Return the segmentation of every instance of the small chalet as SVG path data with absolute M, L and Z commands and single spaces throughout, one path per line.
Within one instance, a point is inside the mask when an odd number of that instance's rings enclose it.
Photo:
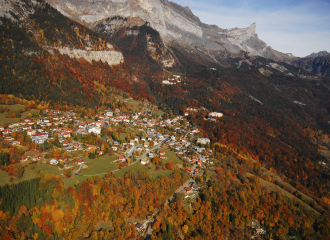
M 36 133 L 34 129 L 30 129 L 27 131 L 27 135 L 31 136 L 35 134 Z
M 149 159 L 148 158 L 144 158 L 141 160 L 141 164 L 145 165 L 149 163 Z
M 52 159 L 51 161 L 50 159 L 50 164 L 53 165 L 59 164 L 58 163 L 58 161 L 54 159 Z
M 3 129 L 5 130 L 2 130 L 2 134 L 5 135 L 7 135 L 11 133 L 11 131 L 7 129 Z
M 118 159 L 119 160 L 123 162 L 126 160 L 124 156 L 119 156 Z
M 187 193 L 190 193 L 192 190 L 192 188 L 188 187 L 186 187 L 184 188 Z
M 163 151 L 158 152 L 160 153 L 160 157 L 161 159 L 165 158 L 165 152 Z
M 64 138 L 70 138 L 71 136 L 72 135 L 68 132 L 64 132 L 63 135 Z

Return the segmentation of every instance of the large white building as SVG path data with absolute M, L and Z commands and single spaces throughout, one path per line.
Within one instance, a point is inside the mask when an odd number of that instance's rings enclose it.
M 212 112 L 208 114 L 210 115 L 208 116 L 215 117 L 219 117 L 219 118 L 223 116 L 223 113 L 216 112 Z
M 90 126 L 88 129 L 88 133 L 94 133 L 98 135 L 101 134 L 101 128 L 94 126 Z
M 109 116 L 113 116 L 113 112 L 109 110 L 108 109 L 105 113 L 105 115 Z
M 197 138 L 197 143 L 203 144 L 206 145 L 204 144 L 209 144 L 210 143 L 210 139 L 208 138 Z
M 38 133 L 36 134 L 35 134 L 31 136 L 31 140 L 35 143 L 42 144 L 46 141 L 48 140 L 48 133 Z

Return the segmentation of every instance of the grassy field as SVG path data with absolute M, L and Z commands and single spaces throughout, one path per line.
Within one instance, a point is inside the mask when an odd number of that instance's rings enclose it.
M 124 176 L 128 170 L 134 170 L 135 172 L 144 171 L 151 177 L 154 178 L 160 177 L 158 176 L 163 175 L 169 176 L 173 172 L 168 170 L 162 171 L 164 170 L 159 170 L 155 172 L 155 165 L 151 163 L 151 164 L 148 165 L 152 168 L 150 169 L 144 165 L 143 165 L 139 162 L 128 167 L 124 168 L 121 170 L 117 171 L 114 173 L 116 177 L 124 177 Z
M 126 133 L 120 133 L 119 137 L 119 141 L 120 140 L 124 142 L 126 141 L 126 137 L 129 135 Z
M 140 105 L 139 107 L 139 102 L 135 100 L 125 100 L 124 103 L 129 107 L 130 107 L 133 112 L 136 111 L 140 111 L 141 107 Z
M 0 185 L 4 185 L 4 184 L 8 183 L 9 179 L 9 177 L 7 173 L 8 172 L 6 172 L 2 170 L 0 170 Z
M 115 156 L 106 156 L 106 155 L 99 158 L 93 160 L 86 158 L 83 159 L 85 162 L 90 164 L 89 169 L 83 170 L 79 173 L 85 175 L 93 175 L 103 173 L 117 169 L 117 167 L 115 164 L 111 163 L 119 157 Z M 18 183 L 22 181 L 29 180 L 37 177 L 39 170 L 46 174 L 53 174 L 61 176 L 62 172 L 55 166 L 48 164 L 43 164 L 37 163 L 34 170 L 30 171 L 28 167 L 25 167 L 25 171 L 22 177 L 18 179 L 14 178 L 13 183 Z M 68 179 L 64 179 L 65 187 L 73 186 L 77 180 L 80 182 L 87 180 L 88 176 L 73 175 L 75 170 L 72 170 L 72 177 Z M 0 185 L 4 184 L 9 183 L 9 177 L 7 173 L 1 170 L 0 171 Z
M 82 158 L 86 162 L 89 169 L 84 169 L 79 172 L 79 175 L 75 175 L 74 172 L 76 170 L 72 170 L 72 177 L 64 180 L 65 187 L 73 186 L 78 179 L 79 183 L 88 179 L 89 175 L 105 174 L 111 171 L 118 169 L 116 165 L 112 162 L 118 158 L 118 156 L 108 156 L 107 155 L 94 159 Z M 150 165 L 150 169 L 139 162 L 135 164 L 115 172 L 115 176 L 119 177 L 123 177 L 128 170 L 134 170 L 135 172 L 144 171 L 152 178 L 156 178 L 162 175 L 168 176 L 173 172 L 166 169 L 165 171 L 161 169 L 155 172 L 155 165 L 151 163 Z M 62 172 L 55 166 L 48 164 L 43 164 L 37 163 L 34 170 L 30 171 L 28 167 L 25 167 L 25 171 L 23 176 L 19 179 L 14 178 L 13 183 L 18 183 L 25 180 L 29 180 L 37 177 L 39 170 L 46 174 L 53 174 L 61 176 Z M 181 160 L 176 157 L 175 153 L 170 151 L 166 149 L 161 149 L 166 152 L 167 159 L 162 160 L 165 164 L 170 161 L 174 163 L 182 163 Z M 0 185 L 2 185 L 9 182 L 9 177 L 7 173 L 1 170 L 0 171 Z M 27 164 L 23 164 L 24 166 Z
M 8 124 L 9 124 L 21 121 L 19 120 L 24 118 L 28 117 L 29 113 L 33 114 L 34 113 L 38 113 L 39 111 L 40 110 L 32 109 L 30 110 L 21 114 L 21 118 L 6 118 L 6 112 L 0 114 L 0 124 L 2 127 L 5 123 Z M 24 106 L 22 105 L 17 104 L 15 105 L 0 105 L 0 107 L 6 107 L 10 109 L 10 110 L 14 110 L 16 111 L 20 109 L 21 107 L 24 111 Z
M 80 172 L 79 174 L 84 175 L 94 175 L 103 173 L 107 173 L 109 171 L 113 171 L 119 168 L 113 163 L 112 162 L 117 159 L 118 159 L 118 156 L 109 156 L 105 155 L 101 157 L 94 159 L 94 160 L 86 158 L 87 157 L 83 158 L 84 162 L 86 162 L 89 167 L 89 169 L 85 169 Z
M 35 163 L 35 169 L 32 171 L 30 171 L 28 167 L 25 167 L 25 169 L 23 176 L 20 178 L 19 179 L 15 178 L 14 179 L 12 183 L 18 183 L 22 181 L 29 180 L 34 178 L 37 177 L 38 173 L 39 170 L 46 174 L 50 174 L 61 175 L 61 171 L 55 166 L 53 166 L 49 164 L 41 164 L 37 163 L 36 165 Z M 0 171 L 0 185 L 2 185 L 8 183 L 9 183 L 9 177 L 7 173 L 1 170 Z M 25 166 L 25 164 L 21 164 L 23 165 Z
M 111 222 L 104 222 L 102 221 L 98 223 L 95 227 L 95 228 L 97 231 L 101 229 L 106 229 L 104 230 L 112 231 L 114 230 L 113 223 Z
M 14 105 L 0 105 L 0 107 L 6 107 L 10 109 L 11 110 L 18 111 L 20 108 L 24 110 L 25 106 L 24 105 L 16 104 Z
M 74 187 L 75 182 L 77 181 L 82 182 L 87 180 L 89 178 L 87 177 L 78 175 L 74 175 L 74 173 L 73 173 L 71 178 L 68 178 L 64 179 L 64 184 L 65 188 L 68 188 L 69 186 Z
M 182 164 L 182 161 L 176 156 L 176 152 L 175 154 L 174 152 L 167 149 L 160 149 L 160 150 L 165 152 L 165 159 L 162 159 L 165 163 L 170 162 Z
M 151 113 L 158 116 L 161 115 L 162 117 L 165 113 L 163 111 L 157 110 L 159 111 L 155 110 L 152 110 Z
M 154 164 L 150 163 L 149 165 L 150 169 L 144 165 L 143 165 L 139 162 L 135 164 L 118 171 L 114 172 L 115 176 L 119 177 L 123 177 L 128 170 L 134 170 L 135 172 L 144 171 L 151 177 L 154 178 L 160 177 L 158 176 L 163 175 L 169 176 L 173 172 L 171 171 L 166 169 L 165 171 L 161 169 L 157 171 L 155 171 L 156 166 Z M 166 159 L 161 159 L 163 162 L 165 164 L 169 162 L 177 163 L 182 164 L 182 161 L 177 157 L 175 153 L 169 150 L 165 149 L 160 149 L 160 150 L 165 152 Z

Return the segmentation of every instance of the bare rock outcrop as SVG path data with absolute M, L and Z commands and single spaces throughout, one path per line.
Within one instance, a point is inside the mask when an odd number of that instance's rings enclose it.
M 96 61 L 100 61 L 100 60 L 107 63 L 111 66 L 113 65 L 117 65 L 123 62 L 124 62 L 124 58 L 121 52 L 113 51 L 90 51 L 78 49 L 72 49 L 65 47 L 63 48 L 56 48 L 61 54 L 65 54 L 69 56 L 71 58 L 83 58 L 87 60 L 89 62 Z

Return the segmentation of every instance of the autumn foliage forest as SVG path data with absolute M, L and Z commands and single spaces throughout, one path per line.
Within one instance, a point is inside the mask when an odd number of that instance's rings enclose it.
M 128 224 L 127 218 L 143 219 L 160 209 L 153 227 L 152 239 L 250 239 L 253 230 L 249 227 L 251 219 L 257 219 L 268 232 L 269 238 L 281 239 L 285 236 L 299 236 L 303 239 L 330 239 L 330 177 L 328 168 L 321 167 L 317 162 L 326 160 L 318 154 L 318 139 L 330 133 L 329 123 L 330 95 L 324 79 L 319 82 L 307 81 L 275 71 L 271 76 L 266 76 L 254 69 L 225 68 L 218 65 L 215 70 L 211 70 L 215 65 L 193 56 L 176 46 L 168 46 L 176 57 L 176 64 L 171 68 L 164 69 L 161 63 L 150 56 L 147 47 L 146 33 L 157 46 L 156 54 L 162 54 L 164 50 L 159 33 L 146 25 L 121 29 L 112 36 L 103 36 L 70 20 L 41 0 L 39 5 L 35 8 L 35 12 L 21 25 L 4 18 L 0 27 L 0 82 L 1 104 L 22 104 L 28 108 L 38 108 L 39 104 L 52 108 L 66 110 L 72 109 L 80 115 L 93 116 L 99 109 L 116 108 L 129 110 L 124 103 L 116 100 L 118 96 L 150 101 L 170 116 L 183 115 L 188 107 L 205 108 L 188 116 L 189 123 L 200 130 L 203 137 L 210 138 L 214 156 L 220 161 L 219 155 L 235 159 L 235 163 L 226 162 L 225 171 L 218 171 L 207 179 L 200 179 L 202 188 L 196 201 L 189 209 L 181 195 L 171 203 L 166 205 L 168 199 L 189 177 L 185 172 L 170 164 L 165 167 L 175 171 L 170 177 L 163 176 L 153 179 L 143 172 L 129 172 L 122 178 L 116 178 L 110 171 L 106 176 L 92 177 L 87 181 L 65 189 L 62 178 L 51 175 L 40 174 L 38 178 L 15 185 L 0 186 L 0 235 L 2 239 L 128 239 L 137 237 L 135 226 Z M 90 63 L 83 59 L 70 58 L 53 49 L 53 54 L 48 51 L 52 47 L 64 46 L 83 49 L 88 43 L 96 50 L 102 50 L 107 42 L 123 53 L 125 62 L 114 67 L 100 61 Z M 315 210 L 307 210 L 298 202 L 277 191 L 270 191 L 261 184 L 261 166 L 271 170 L 292 186 L 315 201 L 307 203 Z M 0 162 L 3 167 L 19 161 L 21 154 L 18 149 L 1 141 L 0 148 L 9 150 L 0 152 Z M 162 85 L 164 74 L 172 71 L 181 74 L 182 82 L 175 85 Z M 215 121 L 208 121 L 208 111 L 222 112 L 225 116 Z M 24 135 L 18 135 L 18 139 L 28 148 L 37 149 Z M 128 29 L 140 31 L 138 35 L 125 36 Z M 93 141 L 104 145 L 103 141 L 93 138 L 84 141 Z M 295 104 L 295 100 L 306 103 L 306 107 Z M 103 223 L 108 224 L 108 228 L 97 227 Z M 30 193 L 21 197 L 23 191 Z M 90 43 L 85 39 L 88 34 Z

